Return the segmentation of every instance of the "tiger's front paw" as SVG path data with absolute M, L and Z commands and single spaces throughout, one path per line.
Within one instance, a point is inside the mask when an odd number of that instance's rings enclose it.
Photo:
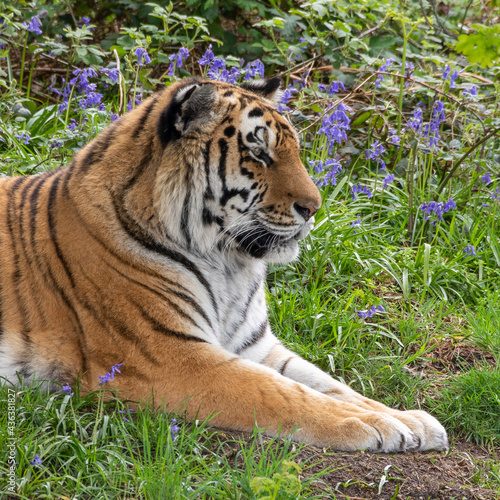
M 448 440 L 446 431 L 436 418 L 424 411 L 418 410 L 410 410 L 408 411 L 401 411 L 393 415 L 410 429 L 413 433 L 418 441 L 418 445 L 415 451 L 423 451 L 432 450 L 443 451 L 448 449 Z
M 336 449 L 348 451 L 353 451 L 361 449 L 366 449 L 375 452 L 402 452 L 415 450 L 419 443 L 417 439 L 411 430 L 399 420 L 387 414 L 376 412 L 365 412 L 365 413 L 346 418 L 341 425 L 341 429 L 337 429 L 341 437 L 337 442 L 331 443 Z

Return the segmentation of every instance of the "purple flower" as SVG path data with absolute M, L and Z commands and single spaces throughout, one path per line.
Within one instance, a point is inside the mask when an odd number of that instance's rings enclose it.
M 143 66 L 143 65 L 151 63 L 151 60 L 146 50 L 140 47 L 138 47 L 134 52 L 134 54 L 137 58 L 136 65 L 139 66 Z
M 357 220 L 352 222 L 351 225 L 352 228 L 355 228 L 361 225 L 362 223 L 361 219 L 357 219 Z M 358 234 L 357 233 L 356 229 L 353 230 L 354 234 Z
M 130 99 L 126 107 L 127 107 L 128 111 L 131 111 L 134 107 L 134 103 L 133 105 L 132 99 Z M 135 96 L 135 105 L 137 105 L 141 103 L 142 94 Z
M 342 171 L 342 167 L 339 161 L 335 159 L 328 159 L 323 162 L 321 161 L 309 161 L 309 165 L 314 168 L 315 172 L 318 174 L 322 173 L 323 175 L 320 177 L 312 178 L 320 188 L 327 185 L 336 185 L 336 176 Z
M 74 392 L 71 391 L 71 387 L 68 385 L 64 385 L 63 384 L 62 389 L 63 392 L 73 398 Z
M 477 87 L 474 85 L 473 85 L 468 89 L 463 90 L 462 95 L 462 96 L 467 97 L 470 99 L 471 97 L 476 96 L 478 95 L 477 91 Z
M 384 179 L 383 184 L 383 188 L 386 189 L 387 189 L 388 185 L 392 183 L 394 181 L 395 177 L 395 175 L 393 174 L 387 174 Z
M 493 193 L 491 193 L 491 199 L 498 199 L 498 198 L 500 195 L 500 187 L 497 187 Z
M 293 94 L 298 92 L 298 90 L 291 85 L 289 85 L 284 91 L 281 96 L 280 101 L 278 105 L 278 110 L 281 114 L 282 113 L 286 111 L 290 111 L 290 109 L 287 105 L 288 101 L 292 98 Z
M 183 62 L 189 54 L 189 52 L 187 48 L 181 47 L 178 52 L 177 54 L 173 54 L 169 56 L 169 60 L 171 61 L 169 68 L 168 75 L 173 76 L 174 74 L 174 69 L 176 68 L 180 68 L 183 66 Z
M 100 72 L 105 75 L 111 80 L 116 83 L 118 82 L 120 73 L 118 69 L 116 68 L 110 68 L 112 69 L 105 68 L 101 68 Z
M 472 256 L 476 256 L 475 247 L 471 245 L 467 245 L 463 251 L 463 254 L 466 255 Z
M 90 25 L 90 18 L 86 16 L 83 16 L 79 24 L 81 26 L 89 27 Z
M 48 12 L 45 10 L 34 16 L 33 16 L 28 25 L 26 22 L 22 23 L 23 27 L 27 29 L 30 32 L 34 33 L 38 35 L 42 34 L 42 30 L 39 28 L 43 25 L 42 24 L 40 20 L 40 16 L 42 16 Z
M 481 182 L 487 184 L 491 183 L 492 181 L 492 179 L 489 172 L 486 172 L 481 178 Z
M 458 77 L 458 73 L 459 75 L 457 68 L 452 71 L 450 65 L 446 65 L 444 70 L 443 72 L 442 79 L 445 80 L 449 80 L 450 82 L 450 88 L 455 88 L 455 81 Z
M 246 64 L 245 73 L 243 77 L 245 80 L 249 80 L 252 78 L 258 77 L 262 79 L 265 77 L 265 69 L 264 64 L 259 60 L 261 59 L 257 59 L 253 61 Z
M 359 311 L 355 314 L 357 314 L 359 319 L 372 318 L 377 312 L 381 312 L 382 313 L 386 311 L 382 305 L 378 305 L 376 306 L 372 306 L 366 311 Z
M 333 147 L 335 143 L 341 144 L 343 141 L 347 141 L 347 131 L 350 130 L 350 120 L 346 113 L 347 109 L 341 102 L 328 108 L 318 132 L 326 135 L 327 139 L 328 153 L 331 154 Z M 334 111 L 329 114 L 327 113 L 331 110 Z
M 115 121 L 119 118 L 119 115 L 113 112 L 112 113 L 111 111 L 110 116 L 111 123 Z
M 397 131 L 394 129 L 390 129 L 388 134 L 389 134 L 387 138 L 387 142 L 391 144 L 398 145 L 399 145 L 401 141 L 401 137 L 397 135 Z M 403 133 L 404 131 L 405 130 L 400 131 Z
M 410 119 L 408 123 L 409 128 L 414 132 L 418 134 L 420 131 L 422 126 L 423 120 L 423 112 L 421 108 L 417 107 L 414 111 L 413 116 L 414 117 Z
M 442 221 L 443 219 L 443 214 L 451 210 L 456 209 L 456 203 L 451 199 L 444 203 L 440 202 L 434 202 L 434 201 L 422 204 L 419 208 L 424 214 L 425 220 L 429 220 L 431 216 L 437 217 L 430 223 L 436 226 L 437 220 Z
M 35 466 L 42 465 L 43 462 L 39 455 L 35 455 L 34 460 L 30 462 L 30 465 Z
M 176 441 L 175 440 L 177 436 L 175 435 L 179 432 L 180 428 L 180 427 L 176 425 L 176 419 L 172 419 L 170 428 L 172 441 Z
M 114 377 L 115 373 L 120 373 L 122 372 L 118 369 L 124 364 L 122 363 L 118 363 L 120 364 L 116 364 L 111 367 L 110 371 L 103 376 L 98 376 L 100 380 L 99 385 L 101 385 L 106 384 L 110 382 L 110 380 L 114 380 Z
M 372 193 L 370 189 L 369 189 L 365 186 L 360 185 L 362 184 L 358 184 L 353 186 L 351 192 L 353 199 L 353 201 L 357 200 L 357 198 L 356 194 L 365 194 L 370 198 L 372 197 Z
M 22 134 L 16 135 L 15 134 L 15 138 L 19 140 L 19 141 L 23 141 L 25 145 L 28 145 L 31 139 L 30 135 L 28 132 L 24 131 L 20 133 Z
M 75 119 L 71 118 L 69 123 L 68 125 L 68 129 L 70 130 L 74 130 L 78 125 Z
M 200 65 L 204 66 L 211 63 L 210 62 L 215 58 L 214 54 L 212 50 L 212 44 L 210 44 L 208 48 L 205 52 L 203 56 L 197 61 Z
M 386 59 L 379 69 L 380 72 L 386 72 L 388 68 L 394 61 L 394 59 L 390 58 Z M 380 83 L 384 80 L 384 76 L 380 74 L 378 74 L 375 83 L 376 88 L 380 88 Z
M 345 91 L 346 90 L 344 85 L 343 82 L 339 81 L 332 81 L 328 88 L 325 85 L 321 84 L 318 85 L 318 89 L 322 92 L 327 92 L 329 96 L 331 96 L 339 92 L 339 90 Z
M 119 413 L 123 414 L 127 414 L 128 415 L 134 411 L 131 409 L 127 409 L 129 410 L 119 410 Z M 131 422 L 130 421 L 127 417 L 123 416 L 123 420 L 127 422 Z
M 51 146 L 51 150 L 56 149 L 62 147 L 63 144 L 62 143 L 58 141 L 54 141 L 53 143 L 52 141 L 50 148 Z
M 103 97 L 102 93 L 94 92 L 88 92 L 85 96 L 80 98 L 78 102 L 81 109 L 95 108 L 99 107 L 100 110 L 102 110 L 101 102 Z
M 384 152 L 385 154 L 385 148 L 379 141 L 375 141 L 372 146 L 372 147 L 367 150 L 366 153 L 366 158 L 376 160 L 379 165 L 380 163 L 382 171 L 385 171 L 385 163 L 380 157 Z

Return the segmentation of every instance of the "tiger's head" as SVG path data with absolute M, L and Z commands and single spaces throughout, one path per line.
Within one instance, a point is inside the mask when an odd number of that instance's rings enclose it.
M 294 259 L 298 254 L 298 241 L 306 236 L 312 227 L 315 213 L 321 205 L 321 196 L 300 159 L 298 136 L 289 122 L 278 111 L 272 100 L 279 91 L 280 79 L 276 78 L 236 86 L 225 83 L 194 79 L 185 80 L 172 86 L 157 99 L 167 101 L 159 116 L 157 127 L 158 138 L 161 143 L 161 164 L 156 177 L 154 198 L 159 219 L 165 224 L 166 232 L 170 239 L 193 252 L 204 254 L 208 252 L 236 252 L 240 255 L 276 263 L 284 263 Z

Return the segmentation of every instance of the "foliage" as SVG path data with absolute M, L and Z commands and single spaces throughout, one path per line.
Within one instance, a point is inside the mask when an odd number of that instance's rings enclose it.
M 491 66 L 500 58 L 500 24 L 495 26 L 473 25 L 472 27 L 477 29 L 477 32 L 472 34 L 464 34 L 459 36 L 457 44 L 455 46 L 455 50 L 467 56 L 472 63 L 478 63 L 484 67 Z

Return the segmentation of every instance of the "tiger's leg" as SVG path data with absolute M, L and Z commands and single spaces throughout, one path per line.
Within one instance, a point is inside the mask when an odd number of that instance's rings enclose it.
M 364 409 L 382 413 L 397 418 L 413 431 L 419 442 L 418 450 L 422 451 L 433 449 L 442 450 L 448 448 L 448 442 L 446 432 L 442 425 L 433 417 L 426 412 L 418 410 L 402 411 L 392 409 L 380 403 L 365 397 L 356 392 L 346 385 L 336 380 L 326 373 L 286 348 L 276 340 L 261 363 L 272 368 L 282 375 L 305 385 L 336 400 L 352 404 Z
M 110 384 L 116 384 L 121 395 L 133 399 L 147 400 L 153 387 L 155 407 L 168 404 L 169 409 L 185 408 L 188 418 L 204 419 L 215 413 L 211 424 L 225 428 L 250 431 L 256 424 L 270 435 L 287 435 L 298 429 L 294 434 L 294 439 L 347 451 L 362 449 L 387 452 L 411 450 L 417 446 L 417 440 L 411 431 L 399 420 L 387 414 L 364 409 L 346 402 L 336 400 L 279 374 L 267 367 L 232 354 L 212 344 L 186 341 L 172 341 L 168 365 L 147 368 L 150 372 L 136 375 L 141 372 L 140 367 L 123 365 L 121 375 Z

